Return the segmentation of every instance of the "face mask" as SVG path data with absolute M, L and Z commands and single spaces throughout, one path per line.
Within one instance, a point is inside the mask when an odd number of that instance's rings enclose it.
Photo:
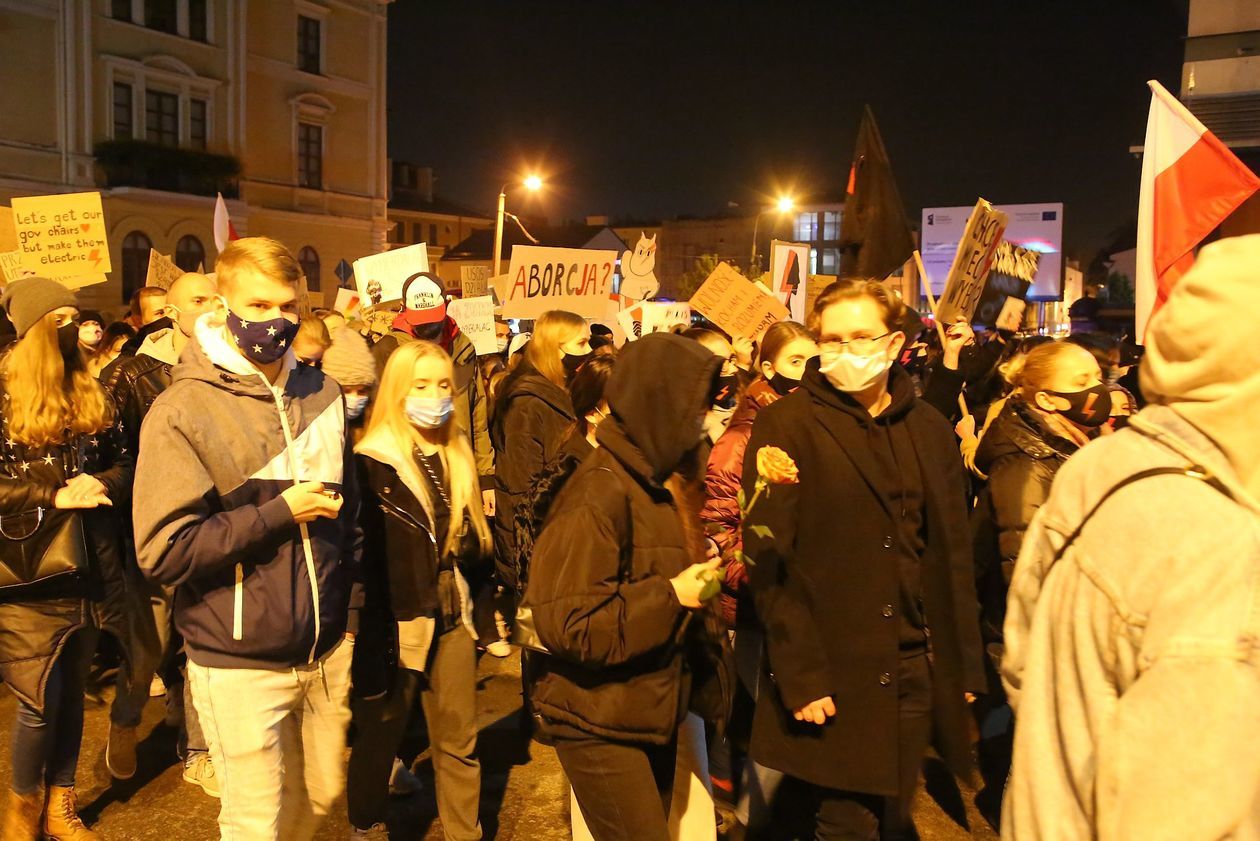
M 1075 392 L 1057 392 L 1049 391 L 1045 393 L 1068 400 L 1070 404 L 1069 409 L 1057 410 L 1058 414 L 1084 428 L 1097 428 L 1108 421 L 1112 407 L 1110 392 L 1106 384 L 1100 384 L 1089 389 Z
M 846 351 L 836 352 L 823 352 L 820 356 L 820 371 L 836 389 L 848 393 L 860 392 L 869 387 L 888 371 L 891 366 L 892 361 L 886 352 L 876 352 L 870 355 L 863 356 Z
M 1108 384 L 1114 384 L 1127 375 L 1130 369 L 1127 365 L 1123 367 L 1117 367 L 1109 369 L 1105 379 Z
M 346 396 L 345 398 L 347 417 L 352 420 L 358 419 L 363 414 L 370 398 L 366 395 L 357 395 L 355 396 Z
M 436 429 L 445 425 L 453 412 L 453 398 L 449 396 L 436 398 L 416 396 L 407 396 L 405 406 L 405 413 L 412 424 L 419 428 L 426 429 Z
M 734 408 L 737 400 L 739 383 L 737 375 L 722 376 L 717 379 L 717 390 L 712 404 L 715 409 L 729 410 Z
M 68 359 L 79 352 L 79 326 L 73 322 L 68 322 L 57 329 L 58 346 L 63 358 Z
M 201 313 L 191 314 L 185 313 L 179 308 L 172 305 L 168 305 L 168 310 L 173 311 L 171 317 L 177 329 L 187 338 L 192 338 L 195 328 L 196 321 L 200 317 Z
M 705 414 L 703 425 L 704 429 L 702 441 L 706 438 L 710 443 L 715 444 L 728 427 L 733 413 L 732 410 L 714 408 Z
M 298 330 L 298 324 L 283 317 L 257 322 L 246 321 L 229 309 L 226 321 L 228 329 L 234 339 L 239 351 L 248 359 L 256 364 L 270 364 L 281 358 L 288 350 Z
M 80 342 L 92 348 L 96 348 L 102 340 L 103 333 L 100 327 L 94 323 L 89 325 L 80 325 L 78 332 L 78 338 Z
M 589 354 L 581 355 L 576 355 L 565 353 L 562 359 L 562 364 L 565 371 L 567 380 L 571 380 L 578 370 L 589 359 Z
M 796 390 L 800 385 L 800 380 L 791 378 L 777 371 L 768 382 L 772 389 L 780 396 L 786 396 Z
M 509 347 L 510 341 L 510 337 L 501 337 L 496 339 L 496 347 L 499 354 L 505 353 Z

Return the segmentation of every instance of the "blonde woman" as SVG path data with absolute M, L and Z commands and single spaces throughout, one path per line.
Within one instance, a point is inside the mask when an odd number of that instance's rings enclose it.
M 7 569 L 0 602 L 0 652 L 0 675 L 19 701 L 12 741 L 12 776 L 2 838 L 22 841 L 43 837 L 89 841 L 100 837 L 86 828 L 77 814 L 74 786 L 82 734 L 84 681 L 99 629 L 113 632 L 125 645 L 120 523 L 109 508 L 125 499 L 132 481 L 134 461 L 120 440 L 109 398 L 87 369 L 79 345 L 78 309 L 73 293 L 53 280 L 29 277 L 9 283 L 2 301 L 19 339 L 0 360 L 3 396 L 0 406 L 0 534 L 5 559 L 24 551 L 39 560 L 22 575 Z M 77 567 L 78 573 L 54 575 Z
M 359 735 L 351 761 L 349 798 L 351 822 L 358 833 L 384 819 L 389 776 L 409 710 L 418 692 L 430 728 L 439 814 L 447 840 L 468 841 L 482 837 L 478 817 L 480 767 L 476 752 L 476 653 L 466 569 L 473 572 L 492 551 L 492 537 L 483 511 L 476 466 L 467 435 L 454 421 L 454 373 L 451 358 L 436 344 L 417 339 L 396 349 L 385 366 L 368 429 L 355 449 L 363 492 L 365 606 L 361 613 L 359 654 L 355 664 L 356 694 L 364 701 L 355 709 Z M 388 652 L 397 651 L 396 663 Z

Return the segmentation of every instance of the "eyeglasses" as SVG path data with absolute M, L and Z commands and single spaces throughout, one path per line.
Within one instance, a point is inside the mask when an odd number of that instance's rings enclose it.
M 821 352 L 828 353 L 839 353 L 847 347 L 855 354 L 864 355 L 880 348 L 879 342 L 892 335 L 893 330 L 879 336 L 873 337 L 860 337 L 846 341 L 825 337 L 820 340 L 818 345 Z

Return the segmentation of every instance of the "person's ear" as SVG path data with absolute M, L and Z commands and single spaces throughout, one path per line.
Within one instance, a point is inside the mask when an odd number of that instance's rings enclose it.
M 1060 408 L 1055 401 L 1057 399 L 1043 391 L 1037 391 L 1034 397 L 1034 401 L 1039 409 L 1048 412 L 1057 412 Z
M 763 360 L 760 364 L 761 372 L 765 379 L 768 380 L 772 379 L 775 374 L 774 365 L 768 360 Z
M 899 358 L 906 341 L 906 337 L 904 332 L 896 331 L 891 338 L 889 349 L 891 357 L 895 360 Z

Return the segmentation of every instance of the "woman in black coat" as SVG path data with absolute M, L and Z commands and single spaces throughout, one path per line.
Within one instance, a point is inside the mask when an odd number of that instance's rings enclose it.
M 17 586 L 27 577 L 5 567 L 4 582 L 13 586 L 0 595 L 0 676 L 19 699 L 17 721 L 13 733 L 11 793 L 2 837 L 33 840 L 41 828 L 50 838 L 88 837 L 76 809 L 74 786 L 83 725 L 84 681 L 100 629 L 119 638 L 134 680 L 136 658 L 129 654 L 125 607 L 129 590 L 123 567 L 120 518 L 111 509 L 124 504 L 130 493 L 135 463 L 115 422 L 115 409 L 103 389 L 88 372 L 78 345 L 78 312 L 73 293 L 53 280 L 27 277 L 8 284 L 3 303 L 19 337 L 0 362 L 3 396 L 0 406 L 0 532 L 6 559 L 16 554 L 21 537 L 39 554 L 44 572 L 74 556 L 83 562 L 80 575 L 44 580 L 33 588 Z M 49 543 L 41 535 L 52 528 L 70 538 Z M 82 523 L 81 542 L 73 525 L 60 532 L 72 518 Z
M 852 281 L 834 284 L 822 295 L 810 320 L 819 339 L 820 361 L 811 361 L 799 390 L 759 413 L 746 454 L 744 485 L 747 500 L 757 494 L 759 475 L 772 482 L 745 519 L 744 542 L 756 611 L 765 628 L 771 688 L 758 698 L 750 755 L 755 761 L 811 784 L 819 798 L 816 838 L 874 838 L 911 828 L 910 808 L 921 760 L 934 730 L 939 751 L 957 774 L 970 774 L 965 693 L 984 688 L 962 465 L 952 430 L 940 414 L 916 398 L 911 378 L 894 363 L 905 337 L 898 329 L 903 305 L 877 282 Z
M 680 502 L 666 484 L 690 458 L 694 481 L 701 469 L 695 455 L 703 432 L 702 420 L 715 390 L 720 360 L 697 343 L 671 334 L 652 334 L 623 350 L 606 394 L 612 415 L 597 428 L 598 449 L 586 457 L 558 494 L 535 548 L 525 602 L 532 606 L 537 634 L 550 653 L 536 658 L 531 697 L 540 732 L 553 741 L 595 840 L 665 841 L 678 728 L 689 709 L 714 722 L 725 718 L 727 695 L 722 664 L 724 633 L 715 607 L 702 611 L 701 596 L 719 561 L 703 562 L 703 537 L 695 513 L 680 514 Z

